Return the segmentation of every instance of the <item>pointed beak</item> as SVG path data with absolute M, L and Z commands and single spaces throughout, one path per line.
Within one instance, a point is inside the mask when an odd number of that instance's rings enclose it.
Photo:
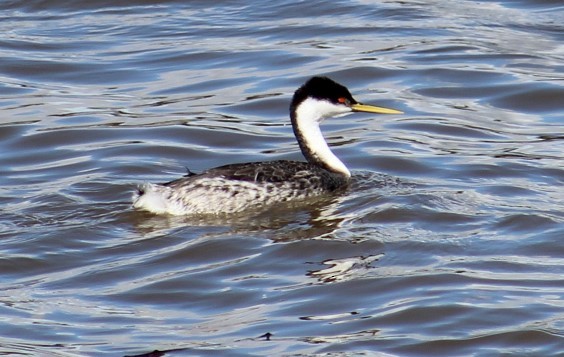
M 358 103 L 350 105 L 353 111 L 360 112 L 376 113 L 381 114 L 403 114 L 403 112 L 393 109 L 386 108 L 369 105 L 365 104 Z

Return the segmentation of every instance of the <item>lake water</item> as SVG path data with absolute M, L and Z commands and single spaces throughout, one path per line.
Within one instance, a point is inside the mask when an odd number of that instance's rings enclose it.
M 124 356 L 167 350 L 166 356 L 312 356 L 490 356 L 494 355 L 555 356 L 564 350 L 564 6 L 560 0 L 273 2 L 218 1 L 96 1 L 32 0 L 0 3 L 0 354 L 47 356 Z M 404 115 L 357 114 L 327 121 L 322 129 L 335 152 L 353 172 L 353 183 L 346 193 L 294 209 L 274 209 L 264 214 L 204 221 L 182 217 L 155 216 L 131 209 L 131 194 L 141 182 L 166 182 L 187 173 L 234 162 L 302 158 L 289 125 L 288 106 L 293 91 L 312 75 L 326 75 L 348 86 L 358 101 L 404 110 Z

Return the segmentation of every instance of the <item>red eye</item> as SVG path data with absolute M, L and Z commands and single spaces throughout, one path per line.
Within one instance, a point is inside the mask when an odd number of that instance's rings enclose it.
M 339 97 L 341 98 L 338 98 L 338 102 L 343 104 L 347 104 L 347 106 L 349 101 L 345 98 L 343 97 Z

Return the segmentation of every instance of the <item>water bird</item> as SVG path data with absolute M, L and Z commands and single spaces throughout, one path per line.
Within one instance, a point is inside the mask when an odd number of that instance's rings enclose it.
M 320 130 L 320 124 L 325 118 L 341 116 L 354 112 L 363 112 L 383 114 L 402 114 L 397 110 L 358 103 L 346 87 L 326 77 L 313 77 L 295 91 L 290 107 L 290 118 L 294 133 L 306 162 L 283 160 L 231 164 L 209 169 L 199 174 L 191 173 L 181 178 L 164 184 L 145 183 L 138 188 L 133 197 L 133 207 L 157 214 L 170 214 L 174 215 L 231 214 L 242 212 L 254 208 L 265 207 L 281 202 L 300 200 L 333 192 L 347 187 L 351 174 L 343 162 L 331 151 Z

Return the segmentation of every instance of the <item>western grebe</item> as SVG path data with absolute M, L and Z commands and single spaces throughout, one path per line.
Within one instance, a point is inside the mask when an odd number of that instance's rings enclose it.
M 385 114 L 402 114 L 396 110 L 362 104 L 354 99 L 347 88 L 326 77 L 313 77 L 295 92 L 290 107 L 290 117 L 294 133 L 300 148 L 307 162 L 283 160 L 275 161 L 232 164 L 210 169 L 198 174 L 191 173 L 177 180 L 162 184 L 147 183 L 139 187 L 133 198 L 135 208 L 142 209 L 157 214 L 187 215 L 192 214 L 230 214 L 285 201 L 296 200 L 332 192 L 347 186 L 351 174 L 342 161 L 335 156 L 322 136 L 319 125 L 326 118 L 344 115 L 353 112 L 365 112 Z

